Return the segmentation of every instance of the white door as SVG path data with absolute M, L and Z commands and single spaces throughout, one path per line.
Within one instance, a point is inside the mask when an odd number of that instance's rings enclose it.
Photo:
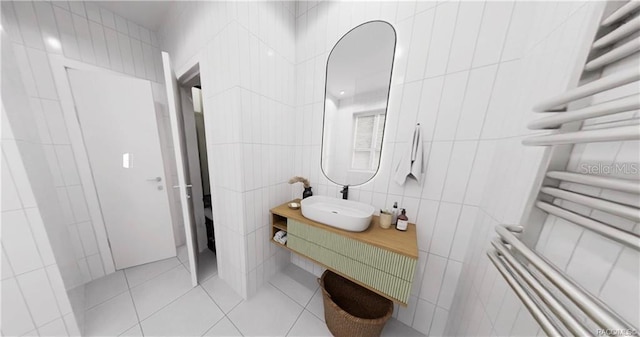
M 150 81 L 92 71 L 68 69 L 68 76 L 84 141 L 86 148 L 109 240 L 116 269 L 121 269 L 176 256 L 176 251 L 170 213 L 154 105 Z
M 186 242 L 193 287 L 198 284 L 197 271 L 197 254 L 196 231 L 191 198 L 191 186 L 187 174 L 188 170 L 186 158 L 187 153 L 186 151 L 185 138 L 183 135 L 184 128 L 181 122 L 183 119 L 180 104 L 180 98 L 176 76 L 171 66 L 169 54 L 162 51 L 165 84 L 166 86 L 174 152 L 177 166 L 178 183 L 175 187 L 179 189 L 181 207 L 186 235 Z

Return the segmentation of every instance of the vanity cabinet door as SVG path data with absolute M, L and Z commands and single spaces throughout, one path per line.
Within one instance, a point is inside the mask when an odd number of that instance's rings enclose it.
M 383 294 L 399 302 L 406 304 L 409 299 L 416 260 L 402 255 L 345 237 L 335 233 L 288 219 L 288 239 L 287 246 L 294 251 L 310 258 Z
M 288 219 L 288 233 L 293 234 L 308 241 L 313 242 L 332 251 L 360 262 L 390 274 L 407 281 L 411 282 L 415 271 L 416 259 L 368 244 L 316 227 L 304 224 L 294 220 Z

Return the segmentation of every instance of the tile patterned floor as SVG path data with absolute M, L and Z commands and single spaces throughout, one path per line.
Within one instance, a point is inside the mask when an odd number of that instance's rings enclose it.
M 199 258 L 200 285 L 192 289 L 187 264 L 182 253 L 177 257 L 119 271 L 88 284 L 86 290 L 85 334 L 89 336 L 331 336 L 324 322 L 321 292 L 314 276 L 293 265 L 274 277 L 249 300 L 244 300 L 216 275 L 215 255 L 207 251 Z M 383 336 L 423 336 L 416 331 L 391 318 L 383 332 Z

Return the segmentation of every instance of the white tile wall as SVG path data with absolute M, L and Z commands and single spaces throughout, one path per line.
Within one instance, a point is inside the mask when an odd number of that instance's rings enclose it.
M 524 133 L 523 123 L 536 117 L 529 108 L 535 101 L 562 91 L 567 85 L 578 54 L 586 52 L 580 49 L 580 44 L 568 42 L 592 39 L 587 32 L 598 23 L 590 20 L 602 9 L 601 5 L 576 3 L 562 10 L 562 18 L 554 16 L 553 22 L 546 22 L 551 12 L 557 15 L 560 4 L 550 3 L 537 5 L 516 3 L 513 16 L 525 18 L 534 28 L 527 32 L 519 25 L 517 36 L 530 36 L 525 42 L 517 41 L 519 52 L 510 49 L 509 56 L 501 58 L 518 60 L 525 65 L 526 93 L 519 96 L 522 122 L 508 115 L 494 112 L 492 131 L 503 130 L 496 141 L 494 163 L 487 176 L 487 186 L 480 201 L 478 215 L 472 233 L 473 240 L 468 248 L 447 329 L 453 335 L 476 335 L 483 334 L 521 336 L 540 334 L 539 327 L 483 254 L 489 246 L 488 240 L 496 236 L 492 229 L 499 223 L 518 223 L 535 173 L 516 162 L 525 160 L 528 166 L 536 166 L 541 157 L 538 150 L 521 147 L 519 140 Z M 618 282 L 638 282 L 638 253 L 602 238 L 566 221 L 549 216 L 546 221 L 536 249 L 633 324 L 638 325 L 638 305 L 622 305 L 623 298 L 638 298 L 639 293 L 620 290 L 614 292 L 612 285 Z M 637 151 L 629 158 L 617 157 L 621 143 L 579 145 L 574 147 L 568 168 L 577 171 L 579 163 L 591 161 L 616 162 L 639 162 Z M 609 221 L 628 230 L 636 230 L 637 224 L 608 217 Z M 593 217 L 597 216 L 592 210 L 565 203 L 562 205 Z M 605 192 L 567 184 L 562 187 L 600 195 Z M 634 67 L 637 59 L 625 65 L 618 64 L 614 67 Z M 500 112 L 513 103 L 499 102 Z M 613 98 L 616 94 L 609 93 L 605 100 Z M 623 90 L 619 96 L 631 94 Z M 513 85 L 502 84 L 506 90 Z M 513 40 L 509 31 L 507 41 Z M 550 66 L 554 61 L 563 64 Z M 637 148 L 637 141 L 629 146 Z M 504 137 L 514 137 L 515 142 Z M 525 176 L 526 183 L 519 182 Z M 561 60 L 553 55 L 562 55 Z M 637 113 L 631 119 L 637 119 Z
M 523 206 L 507 198 L 487 202 L 496 193 L 485 188 L 508 174 L 513 181 L 523 160 L 540 161 L 539 152 L 527 153 L 527 159 L 515 160 L 524 156 L 518 141 L 506 138 L 524 135 L 524 124 L 530 112 L 520 99 L 520 90 L 528 80 L 521 75 L 543 60 L 555 56 L 555 49 L 549 48 L 546 54 L 523 61 L 525 47 L 532 48 L 554 30 L 548 27 L 535 43 L 528 38 L 536 23 L 551 13 L 540 10 L 544 5 L 509 2 L 392 2 L 381 3 L 319 2 L 299 4 L 296 13 L 296 123 L 297 127 L 295 173 L 310 178 L 316 193 L 338 197 L 339 188 L 328 181 L 309 160 L 319 155 L 320 143 L 307 136 L 323 126 L 313 122 L 312 114 L 322 107 L 325 63 L 329 52 L 337 40 L 349 29 L 368 20 L 381 19 L 394 24 L 398 37 L 384 146 L 379 173 L 371 182 L 350 189 L 350 198 L 373 204 L 377 208 L 388 208 L 396 201 L 407 210 L 411 220 L 418 225 L 418 243 L 425 268 L 418 268 L 416 297 L 412 297 L 408 308 L 398 311 L 399 318 L 425 334 L 438 335 L 444 332 L 447 319 L 459 319 L 459 313 L 451 316 L 458 281 L 468 267 L 463 264 L 478 236 L 472 234 L 488 211 L 502 222 L 506 201 L 516 209 L 507 215 L 514 217 Z M 424 183 L 399 186 L 392 181 L 391 167 L 397 161 L 416 122 L 420 122 L 425 136 L 425 149 L 428 159 Z M 483 309 L 478 314 L 478 325 L 486 315 L 485 325 L 491 331 L 493 323 Z M 293 262 L 311 271 L 320 269 L 307 262 L 293 257 Z M 558 20 L 554 28 L 569 26 L 568 16 Z M 584 11 L 574 19 L 581 24 L 588 13 Z M 565 80 L 561 71 L 551 82 Z M 297 187 L 292 196 L 298 198 L 302 190 Z M 529 186 L 524 182 L 517 190 L 525 191 Z M 510 185 L 499 180 L 506 190 Z M 573 59 L 562 63 L 566 68 Z
M 591 293 L 602 300 L 636 327 L 640 322 L 640 305 L 636 299 L 640 299 L 640 293 L 633 284 L 640 282 L 640 253 L 632 249 L 565 221 L 549 216 L 546 220 L 536 249 Z M 583 168 L 585 164 L 623 165 L 640 162 L 639 141 L 634 141 L 621 142 L 593 143 L 577 145 L 572 149 L 567 169 L 571 171 L 584 173 Z M 562 202 L 562 206 L 625 230 L 638 233 L 640 224 L 579 205 Z M 561 188 L 633 205 L 638 205 L 637 197 L 625 193 L 575 184 L 562 183 Z M 635 123 L 638 118 L 638 111 L 614 115 L 607 118 L 594 119 L 586 121 L 583 129 L 605 126 L 610 123 Z M 633 88 L 625 87 L 595 95 L 592 101 L 594 104 L 633 94 L 638 95 L 640 90 L 636 86 Z M 639 60 L 629 57 L 604 68 L 601 76 L 606 76 L 621 70 L 636 68 Z M 637 174 L 621 170 L 603 174 L 628 179 L 638 179 Z
M 3 121 L 10 129 L 9 133 L 3 130 L 2 159 L 2 255 L 2 281 L 3 335 L 37 334 L 36 328 L 46 332 L 55 330 L 67 334 L 67 328 L 78 330 L 75 319 L 71 318 L 65 324 L 61 324 L 63 315 L 70 313 L 70 306 L 61 277 L 61 268 L 75 261 L 66 243 L 54 246 L 55 241 L 48 239 L 59 235 L 55 232 L 61 228 L 54 223 L 45 224 L 44 219 L 45 212 L 50 215 L 49 219 L 61 219 L 53 216 L 49 209 L 38 208 L 38 203 L 48 199 L 51 195 L 55 198 L 53 179 L 47 171 L 48 165 L 37 134 L 25 132 L 21 125 L 33 123 L 33 114 L 22 105 L 16 105 L 17 101 L 28 102 L 12 47 L 5 32 L 2 34 L 3 52 L 3 81 L 8 80 L 11 85 L 3 85 Z M 42 180 L 46 180 L 48 184 L 41 184 Z
M 337 196 L 339 188 L 324 178 L 319 169 L 321 123 L 325 65 L 329 50 L 348 29 L 370 19 L 385 19 L 395 26 L 398 36 L 398 51 L 395 61 L 384 149 L 379 173 L 370 183 L 352 188 L 351 197 L 383 209 L 398 200 L 418 226 L 421 263 L 409 307 L 396 312 L 399 319 L 426 334 L 495 332 L 534 335 L 539 329 L 523 307 L 505 292 L 503 302 L 487 303 L 488 295 L 505 287 L 483 255 L 495 223 L 516 220 L 523 206 L 514 193 L 528 190 L 526 181 L 513 188 L 516 175 L 541 159 L 540 151 L 522 151 L 517 138 L 525 134 L 524 123 L 531 119 L 530 104 L 566 85 L 575 50 L 570 42 L 581 34 L 594 6 L 576 2 L 557 13 L 555 3 L 502 2 L 446 3 L 392 1 L 388 2 L 274 2 L 262 3 L 192 2 L 176 3 L 158 35 L 90 3 L 19 4 L 3 3 L 3 26 L 14 43 L 21 77 L 30 96 L 40 100 L 42 111 L 38 128 L 42 142 L 55 144 L 44 151 L 55 166 L 50 175 L 67 197 L 72 220 L 83 254 L 78 262 L 90 277 L 101 275 L 94 255 L 87 255 L 86 245 L 91 241 L 84 219 L 81 197 L 68 181 L 75 178 L 73 170 L 58 163 L 69 143 L 45 54 L 57 52 L 42 40 L 50 34 L 61 39 L 64 56 L 161 82 L 157 40 L 171 55 L 175 67 L 181 72 L 195 59 L 200 60 L 212 185 L 217 192 L 213 196 L 220 274 L 240 295 L 249 296 L 289 260 L 289 254 L 269 243 L 268 209 L 302 193 L 299 186 L 288 187 L 286 180 L 294 174 L 310 178 L 316 194 Z M 417 121 L 425 127 L 425 148 L 429 158 L 424 185 L 410 183 L 401 188 L 391 181 L 391 167 L 408 141 L 403 138 Z M 632 259 L 618 258 L 611 274 L 628 273 Z M 317 274 L 321 268 L 294 255 L 291 261 Z M 616 291 L 611 285 L 602 287 L 602 295 L 616 301 Z M 19 194 L 10 184 L 3 184 L 3 195 Z M 33 331 L 35 322 L 22 322 L 18 330 Z M 3 241 L 3 261 L 12 259 Z M 3 281 L 3 288 L 19 285 Z M 22 206 L 8 203 L 7 210 Z
M 213 202 L 215 227 L 220 276 L 237 292 L 245 297 L 250 296 L 278 270 L 289 262 L 289 254 L 269 243 L 269 209 L 288 200 L 291 193 L 286 181 L 293 174 L 294 110 L 294 2 L 177 2 L 159 33 L 163 49 L 170 53 L 174 66 L 179 73 L 191 66 L 190 62 L 197 59 L 200 63 Z

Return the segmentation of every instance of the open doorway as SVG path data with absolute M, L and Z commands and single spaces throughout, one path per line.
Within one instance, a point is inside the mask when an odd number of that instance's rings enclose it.
M 182 113 L 181 127 L 186 151 L 183 155 L 185 163 L 185 175 L 191 190 L 190 199 L 195 222 L 197 249 L 197 271 L 199 282 L 204 281 L 216 273 L 216 252 L 212 206 L 205 132 L 204 121 L 204 112 L 199 68 L 197 64 L 178 80 L 180 103 Z M 178 255 L 181 260 L 187 260 L 187 246 L 180 246 L 178 250 Z

